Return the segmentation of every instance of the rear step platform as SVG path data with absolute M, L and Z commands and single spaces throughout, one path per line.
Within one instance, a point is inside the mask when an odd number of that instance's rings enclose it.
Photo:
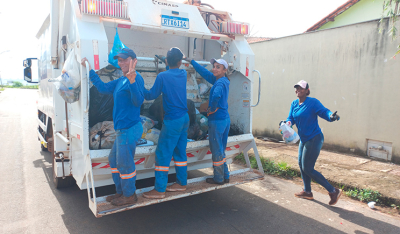
M 204 181 L 211 176 L 207 176 L 190 179 L 188 180 L 187 189 L 186 191 L 178 192 L 166 192 L 165 198 L 161 199 L 148 199 L 143 197 L 141 193 L 147 192 L 155 188 L 151 187 L 136 190 L 136 193 L 138 197 L 138 200 L 136 204 L 125 206 L 115 206 L 105 200 L 107 196 L 99 197 L 96 199 L 97 207 L 96 217 L 101 217 L 107 215 L 124 211 L 141 207 L 159 203 L 176 199 L 206 192 L 228 187 L 246 183 L 256 180 L 260 180 L 264 178 L 264 174 L 257 170 L 249 168 L 237 170 L 230 172 L 230 182 L 222 185 L 209 184 Z

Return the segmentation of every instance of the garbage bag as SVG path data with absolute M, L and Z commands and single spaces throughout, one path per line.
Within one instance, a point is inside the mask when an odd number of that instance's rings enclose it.
M 102 94 L 97 90 L 98 89 L 94 86 L 90 88 L 90 101 L 89 122 L 89 127 L 91 127 L 99 123 L 106 121 L 112 121 L 113 119 L 113 108 L 114 102 L 113 95 L 106 94 Z
M 104 83 L 107 83 L 114 80 L 118 79 L 123 76 L 123 74 L 122 70 L 117 68 L 112 65 L 107 65 L 107 66 L 101 69 L 96 72 L 97 74 Z
M 149 114 L 153 119 L 154 120 L 158 122 L 159 123 L 155 126 L 157 129 L 161 129 L 164 115 L 163 103 L 162 96 L 161 94 L 160 96 L 156 98 L 149 108 Z
M 290 123 L 282 123 L 282 124 L 279 129 L 280 129 L 280 134 L 281 132 L 284 141 L 288 144 L 294 144 L 300 139 L 297 133 L 290 127 Z
M 90 149 L 111 149 L 116 139 L 116 133 L 114 129 L 114 125 L 112 121 L 103 121 L 105 122 L 98 123 L 91 128 L 90 131 L 90 137 L 89 141 Z
M 116 33 L 114 39 L 113 46 L 109 54 L 108 58 L 108 62 L 114 66 L 118 68 L 120 68 L 118 64 L 118 60 L 113 58 L 122 50 L 122 49 L 127 48 L 122 42 L 119 37 L 118 30 L 116 27 Z
M 155 128 L 151 129 L 147 132 L 147 133 L 145 137 L 146 140 L 154 142 L 156 144 L 158 144 L 158 142 L 160 134 L 161 131 L 157 129 L 153 129 Z
M 165 112 L 164 113 L 162 96 L 161 94 L 158 98 L 156 98 L 149 108 L 149 115 L 153 117 L 156 122 L 157 120 L 158 124 L 157 126 L 156 124 L 156 128 L 161 129 L 161 124 L 162 124 Z M 187 101 L 187 105 L 190 122 L 190 125 L 193 125 L 196 121 L 196 110 L 194 102 L 192 100 L 188 99 Z
M 196 123 L 199 124 L 200 128 L 203 132 L 208 132 L 208 118 L 201 114 L 197 114 L 196 117 Z
M 155 124 L 156 126 L 156 122 L 151 119 L 148 117 L 140 115 L 141 121 L 143 128 L 143 133 L 147 133 L 148 131 L 149 130 L 154 127 Z
M 188 133 L 187 138 L 190 139 L 194 140 L 198 140 L 199 136 L 202 134 L 200 134 L 201 132 L 200 127 L 197 123 L 193 123 L 195 124 L 190 125 L 187 132 Z
M 69 103 L 73 103 L 79 100 L 80 87 L 73 89 L 69 89 L 62 83 L 61 83 L 60 79 L 56 79 L 55 86 L 58 91 L 59 95 L 63 98 L 65 102 Z
M 154 142 L 144 139 L 140 139 L 136 142 L 136 146 L 153 146 L 154 144 Z
M 80 85 L 81 81 L 80 76 L 79 64 L 75 57 L 75 53 L 73 48 L 72 50 L 69 54 L 64 64 L 62 71 L 61 79 L 61 83 L 69 90 L 76 89 L 81 86 Z
M 190 125 L 193 125 L 196 121 L 196 110 L 195 105 L 193 101 L 188 99 L 187 102 L 188 113 L 190 121 Z

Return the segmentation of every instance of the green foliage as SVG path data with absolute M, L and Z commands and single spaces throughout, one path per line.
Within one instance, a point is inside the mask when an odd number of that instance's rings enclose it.
M 383 29 L 382 28 L 382 24 L 384 20 L 384 17 L 389 17 L 389 23 L 390 23 L 389 27 L 388 34 L 392 39 L 394 41 L 397 37 L 397 29 L 395 25 L 398 20 L 399 8 L 399 6 L 400 0 L 387 0 L 389 1 L 384 1 L 383 8 L 383 10 L 380 22 L 379 33 L 382 33 Z M 397 55 L 400 54 L 400 45 L 397 46 L 398 49 L 393 58 Z
M 25 89 L 38 89 L 39 86 L 37 85 L 30 85 L 28 86 L 23 86 L 20 88 Z
M 378 191 L 376 191 L 369 189 L 363 189 L 359 190 L 356 188 L 352 189 L 351 189 L 345 192 L 346 195 L 355 199 L 359 200 L 363 202 L 369 202 L 373 201 L 377 203 L 380 203 L 380 199 L 381 195 Z
M 24 85 L 20 82 L 17 81 L 13 82 L 13 83 L 12 87 L 15 88 L 19 88 L 23 86 Z
M 263 167 L 264 171 L 266 174 L 282 176 L 283 177 L 288 177 L 292 178 L 298 175 L 298 173 L 294 170 L 285 162 L 283 162 L 277 163 L 272 160 L 263 158 L 264 157 L 260 157 L 260 160 Z M 257 161 L 256 161 L 255 157 L 249 157 L 250 161 L 251 167 L 255 169 L 258 169 Z M 243 154 L 240 154 L 235 158 L 243 163 L 245 163 L 245 159 Z
M 400 205 L 392 204 L 391 207 L 393 207 L 395 209 L 400 210 Z

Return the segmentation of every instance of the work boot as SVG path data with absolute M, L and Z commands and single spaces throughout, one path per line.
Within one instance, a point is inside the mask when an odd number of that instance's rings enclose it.
M 336 204 L 338 201 L 342 193 L 342 190 L 341 190 L 337 188 L 335 188 L 335 191 L 331 193 L 329 193 L 329 195 L 331 199 L 329 203 L 330 206 L 331 204 L 331 206 Z
M 134 204 L 136 203 L 138 199 L 136 194 L 133 195 L 129 197 L 126 197 L 123 195 L 119 197 L 112 200 L 111 203 L 112 205 L 116 206 L 129 205 Z
M 111 195 L 106 197 L 106 201 L 109 202 L 110 202 L 114 199 L 118 198 L 122 196 L 122 194 L 115 193 L 117 194 Z
M 305 192 L 304 190 L 298 193 L 295 193 L 295 197 L 302 198 L 310 200 L 313 200 L 314 199 L 313 196 L 312 192 Z
M 160 199 L 165 198 L 165 192 L 159 192 L 154 189 L 155 190 L 152 190 L 148 192 L 143 193 L 143 197 L 151 199 Z
M 212 178 L 208 178 L 207 177 L 206 182 L 210 184 L 214 184 L 223 185 L 225 182 L 224 181 L 220 182 L 213 181 L 215 180 Z
M 172 184 L 173 185 L 167 187 L 166 190 L 168 192 L 173 192 L 186 191 L 186 186 L 183 186 L 177 183 L 176 183 Z

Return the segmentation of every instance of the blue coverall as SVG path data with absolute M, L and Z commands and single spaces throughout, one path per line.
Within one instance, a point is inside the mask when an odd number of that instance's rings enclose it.
M 159 192 L 165 192 L 168 180 L 169 165 L 173 156 L 177 178 L 177 183 L 183 186 L 187 186 L 187 157 L 186 153 L 187 139 L 187 131 L 190 123 L 188 114 L 186 86 L 187 82 L 187 71 L 177 68 L 175 69 L 170 69 L 164 72 L 159 73 L 152 88 L 149 91 L 144 88 L 144 96 L 146 100 L 152 100 L 157 98 L 162 92 L 163 104 L 165 114 L 162 127 L 155 154 L 156 154 L 155 177 L 155 190 Z
M 229 179 L 229 171 L 226 162 L 226 157 L 225 153 L 230 125 L 230 119 L 228 111 L 228 100 L 230 80 L 226 77 L 221 77 L 218 81 L 213 74 L 205 68 L 193 60 L 192 59 L 191 63 L 197 72 L 213 86 L 210 91 L 209 102 L 209 106 L 210 112 L 217 111 L 210 115 L 208 120 L 209 126 L 209 139 L 210 149 L 212 153 L 213 166 L 214 170 L 214 181 L 220 183 L 224 181 L 224 179 Z
M 303 103 L 300 106 L 298 98 L 292 102 L 289 114 L 287 121 L 291 121 L 292 124 L 297 126 L 300 139 L 298 160 L 305 192 L 311 192 L 311 181 L 312 179 L 324 187 L 327 191 L 331 193 L 335 191 L 335 189 L 326 179 L 322 174 L 314 169 L 315 164 L 318 157 L 324 141 L 324 137 L 318 123 L 318 116 L 330 122 L 333 122 L 330 118 L 332 112 L 323 106 L 319 100 L 315 98 L 307 97 Z
M 136 145 L 136 141 L 140 139 L 143 132 L 140 116 L 140 108 L 144 100 L 143 89 L 144 91 L 144 81 L 141 75 L 137 73 L 136 79 L 135 83 L 131 84 L 127 77 L 123 76 L 121 78 L 105 83 L 101 80 L 94 70 L 91 70 L 89 75 L 91 80 L 100 93 L 107 94 L 113 94 L 114 99 L 113 116 L 114 128 L 117 134 L 116 140 L 109 155 L 109 164 L 111 168 L 113 180 L 116 186 L 116 191 L 118 194 L 122 194 L 126 197 L 129 197 L 135 194 L 136 188 L 135 184 L 136 180 L 136 173 L 134 159 Z

